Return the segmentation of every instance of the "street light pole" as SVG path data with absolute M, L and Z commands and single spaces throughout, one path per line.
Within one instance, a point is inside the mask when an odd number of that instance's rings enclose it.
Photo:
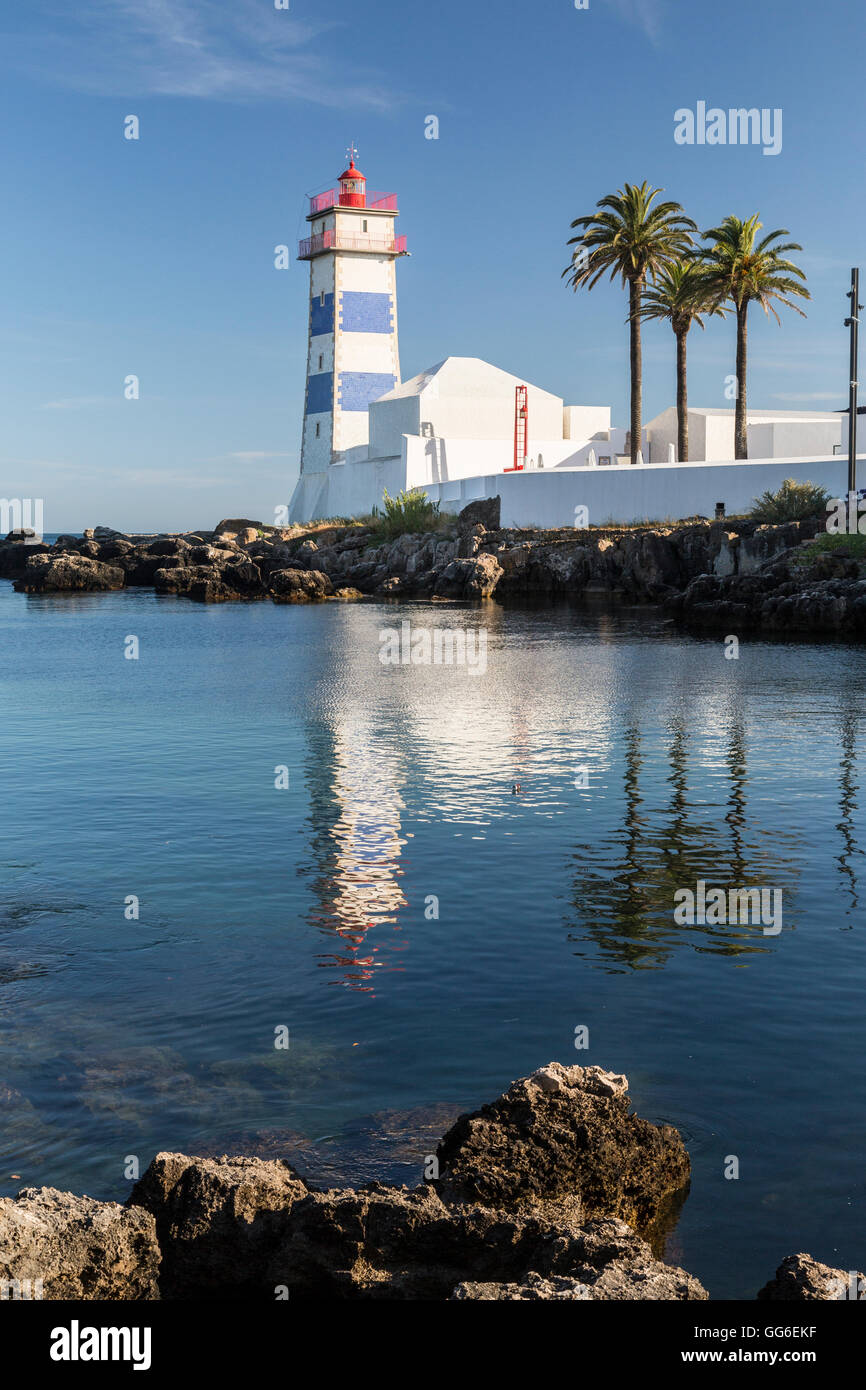
M 850 344 L 848 452 L 848 494 L 856 493 L 856 452 L 858 376 L 858 343 L 859 309 L 863 307 L 859 302 L 859 268 L 851 268 L 851 288 L 847 295 L 851 302 L 851 316 L 845 320 L 845 324 L 850 330 Z

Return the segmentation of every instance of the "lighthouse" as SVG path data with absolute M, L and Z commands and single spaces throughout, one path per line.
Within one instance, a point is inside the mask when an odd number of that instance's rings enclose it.
M 397 258 L 406 254 L 405 237 L 394 235 L 398 212 L 396 193 L 367 192 L 366 177 L 355 165 L 355 148 L 349 148 L 349 163 L 335 187 L 310 199 L 308 218 L 310 234 L 300 242 L 298 259 L 310 262 L 308 349 L 299 487 L 312 509 L 330 465 L 344 462 L 348 450 L 368 444 L 368 406 L 400 382 L 395 267 Z M 319 480 L 308 475 L 325 475 Z

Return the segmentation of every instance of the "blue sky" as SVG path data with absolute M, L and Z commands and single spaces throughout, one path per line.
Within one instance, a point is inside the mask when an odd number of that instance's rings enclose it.
M 849 0 L 730 0 L 721 7 L 681 0 L 593 0 L 580 12 L 571 0 L 469 4 L 455 0 L 291 0 L 288 12 L 265 0 L 31 0 L 26 4 L 0 5 L 0 108 L 3 122 L 4 288 L 0 318 L 0 492 L 7 497 L 43 497 L 47 531 L 104 524 L 131 530 L 211 525 L 228 513 L 272 520 L 275 505 L 288 502 L 297 470 L 305 366 L 308 265 L 275 270 L 273 248 L 303 235 L 304 195 L 333 183 L 352 139 L 371 188 L 397 192 L 411 256 L 397 266 L 403 379 L 451 354 L 481 356 L 575 403 L 610 403 L 617 423 L 626 420 L 628 381 L 624 291 L 606 283 L 574 295 L 561 281 L 570 221 L 625 181 L 659 184 L 705 229 L 730 212 L 792 231 L 813 298 L 804 320 L 784 310 L 782 327 L 753 313 L 749 401 L 754 408 L 830 409 L 846 405 L 847 335 L 843 327 L 850 267 L 864 260 L 862 20 Z M 784 144 L 775 158 L 755 146 L 684 146 L 674 143 L 674 111 L 703 101 L 718 107 L 782 108 Z M 690 337 L 690 399 L 694 405 L 723 406 L 725 376 L 733 370 L 733 324 L 726 320 Z M 674 336 L 664 324 L 645 326 L 645 419 L 674 402 Z M 140 400 L 124 400 L 123 381 L 131 373 L 141 380 Z M 128 114 L 140 117 L 140 140 L 122 138 Z M 429 114 L 439 116 L 439 140 L 423 138 Z

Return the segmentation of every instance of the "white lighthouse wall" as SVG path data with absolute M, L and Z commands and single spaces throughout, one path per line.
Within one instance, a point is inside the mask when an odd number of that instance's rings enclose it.
M 335 336 L 333 331 L 320 332 L 323 323 L 333 324 L 332 306 L 335 288 L 335 267 L 333 255 L 324 255 L 311 260 L 308 314 L 308 339 L 307 384 L 305 399 L 305 413 L 302 433 L 301 472 L 318 472 L 327 469 L 331 459 L 333 443 L 333 384 Z M 311 407 L 323 404 L 326 395 L 328 408 L 317 410 Z M 323 307 L 320 301 L 323 293 L 326 301 Z M 329 377 L 328 384 L 322 380 Z
M 335 327 L 335 421 L 332 457 L 337 461 L 349 450 L 367 442 L 369 438 L 369 403 L 390 390 L 399 382 L 395 260 L 390 256 L 338 251 L 335 255 L 336 308 Z M 361 214 L 347 216 L 341 213 L 337 222 L 362 228 Z M 381 218 L 368 224 L 394 232 L 391 218 Z

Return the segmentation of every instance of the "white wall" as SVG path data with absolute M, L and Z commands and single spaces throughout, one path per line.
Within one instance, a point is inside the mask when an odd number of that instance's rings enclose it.
M 587 506 L 590 524 L 678 519 L 692 515 L 714 516 L 715 502 L 724 501 L 728 514 L 747 512 L 754 498 L 767 489 L 776 490 L 787 477 L 822 485 L 834 496 L 844 494 L 847 484 L 844 459 L 836 458 L 751 460 L 736 462 L 586 468 L 492 475 L 425 488 L 432 500 L 439 500 L 446 510 L 456 510 L 478 496 L 502 496 L 502 526 L 532 526 L 551 527 L 572 525 L 576 506 Z M 865 477 L 866 456 L 862 457 Z
M 563 411 L 563 435 L 564 439 L 584 441 L 601 432 L 607 431 L 611 428 L 610 407 L 594 406 L 564 406 Z
M 398 455 L 402 448 L 401 440 L 404 435 L 419 435 L 421 428 L 421 397 L 415 394 L 389 400 L 385 399 L 371 404 L 369 408 L 370 432 L 370 457 Z
M 426 439 L 416 436 L 404 436 L 402 450 L 407 466 L 407 487 L 424 486 L 429 482 L 443 482 L 502 471 L 513 466 L 513 439 L 435 438 Z M 572 456 L 574 451 L 572 441 L 554 440 L 534 440 L 530 438 L 530 456 L 537 465 L 539 453 L 542 457 L 545 469 L 554 467 L 565 458 Z

